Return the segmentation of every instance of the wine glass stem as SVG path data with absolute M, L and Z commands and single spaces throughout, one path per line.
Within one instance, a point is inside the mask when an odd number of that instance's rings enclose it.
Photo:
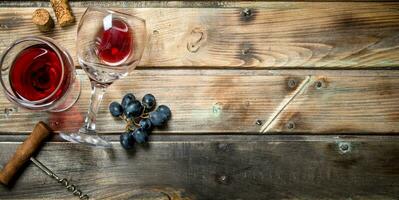
M 99 84 L 93 81 L 91 81 L 92 90 L 89 108 L 88 112 L 86 116 L 84 127 L 86 129 L 87 133 L 95 133 L 96 125 L 96 117 L 101 103 L 106 90 L 106 86 L 104 85 Z

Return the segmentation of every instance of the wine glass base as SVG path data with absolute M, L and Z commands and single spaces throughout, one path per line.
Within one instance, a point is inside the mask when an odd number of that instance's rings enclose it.
M 71 142 L 84 144 L 90 146 L 104 148 L 112 148 L 112 143 L 105 139 L 95 134 L 95 132 L 91 133 L 83 132 L 79 130 L 79 132 L 77 133 L 60 133 L 60 136 L 64 139 Z

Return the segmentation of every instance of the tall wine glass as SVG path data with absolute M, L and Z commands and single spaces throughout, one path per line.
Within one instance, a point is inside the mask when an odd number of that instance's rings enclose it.
M 111 147 L 111 143 L 96 134 L 96 116 L 107 87 L 116 80 L 125 76 L 136 67 L 140 60 L 147 41 L 146 28 L 145 20 L 138 17 L 116 11 L 94 8 L 87 8 L 79 23 L 77 33 L 77 56 L 80 64 L 89 77 L 92 87 L 92 91 L 89 110 L 86 116 L 84 124 L 80 129 L 78 133 L 66 134 L 62 134 L 63 138 L 72 141 L 99 147 Z

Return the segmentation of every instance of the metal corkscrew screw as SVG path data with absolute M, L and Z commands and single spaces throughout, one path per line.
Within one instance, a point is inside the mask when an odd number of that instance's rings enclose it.
M 90 197 L 86 194 L 82 194 L 84 193 L 75 185 L 69 183 L 71 182 L 67 179 L 63 178 L 61 178 L 58 176 L 48 168 L 39 161 L 33 157 L 30 157 L 30 160 L 40 169 L 49 176 L 54 179 L 58 182 L 62 184 L 69 192 L 73 193 L 73 195 L 77 196 L 81 199 L 84 200 L 88 200 L 89 198 Z

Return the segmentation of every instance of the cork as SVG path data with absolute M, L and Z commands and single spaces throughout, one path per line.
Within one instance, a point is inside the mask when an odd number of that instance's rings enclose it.
M 0 172 L 0 183 L 5 184 L 3 185 L 8 185 L 15 175 L 19 170 L 41 146 L 43 142 L 51 133 L 50 128 L 43 122 L 38 122 L 29 137 L 18 147 L 15 153 L 4 167 Z
M 49 13 L 46 9 L 38 9 L 34 11 L 32 17 L 32 22 L 37 26 L 40 31 L 45 32 L 50 31 L 54 26 L 54 22 Z
M 55 13 L 57 20 L 58 24 L 62 27 L 64 27 L 70 25 L 74 23 L 75 19 L 73 15 L 69 5 L 68 0 L 50 0 L 51 5 Z

